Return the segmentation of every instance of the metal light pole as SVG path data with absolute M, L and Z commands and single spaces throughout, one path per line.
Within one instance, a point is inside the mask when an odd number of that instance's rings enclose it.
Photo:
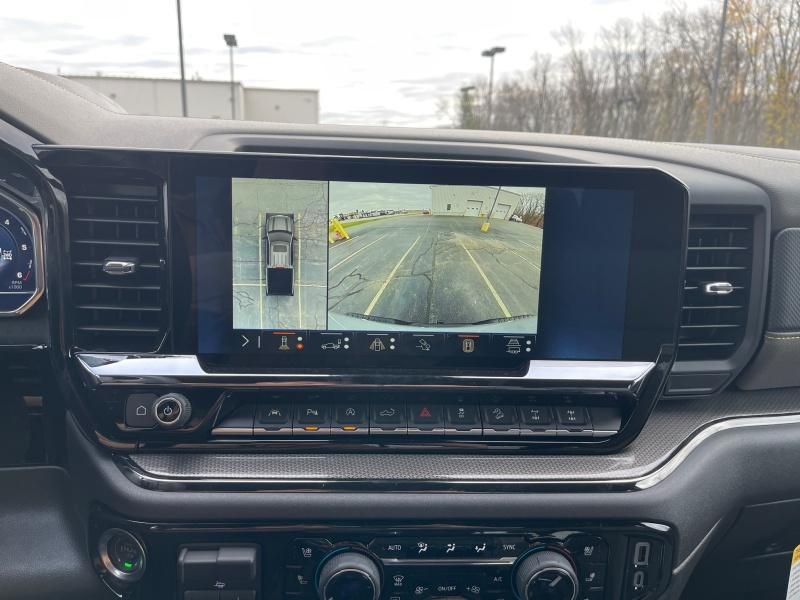
M 506 48 L 504 47 L 495 46 L 482 52 L 481 56 L 490 58 L 490 73 L 489 78 L 488 103 L 488 125 L 490 129 L 492 125 L 492 105 L 493 85 L 494 59 L 495 55 L 501 53 L 505 52 Z
M 182 116 L 187 118 L 188 114 L 186 85 L 185 74 L 184 55 L 183 44 L 182 27 L 181 4 L 181 0 L 176 0 L 177 6 L 178 30 L 179 51 L 180 65 L 181 100 L 182 108 Z
M 712 86 L 710 92 L 709 104 L 706 128 L 706 143 L 713 143 L 714 137 L 714 116 L 716 109 L 719 81 L 724 41 L 728 3 L 728 0 L 723 0 L 723 6 L 720 24 L 716 56 L 716 61 L 713 75 Z
M 233 50 L 237 45 L 237 41 L 235 35 L 231 34 L 224 34 L 224 39 L 229 48 L 230 62 L 230 79 L 231 101 L 231 109 L 232 119 L 236 119 L 235 100 L 234 64 Z
M 476 87 L 471 85 L 462 87 L 460 89 L 462 95 L 461 99 L 462 127 L 469 129 L 474 128 L 474 122 L 471 92 L 475 91 Z

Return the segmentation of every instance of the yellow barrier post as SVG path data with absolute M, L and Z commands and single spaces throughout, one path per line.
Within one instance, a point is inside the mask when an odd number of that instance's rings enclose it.
M 329 234 L 329 243 L 333 244 L 337 241 L 342 240 L 346 240 L 350 239 L 350 237 L 346 230 L 339 220 L 335 218 L 331 219 Z

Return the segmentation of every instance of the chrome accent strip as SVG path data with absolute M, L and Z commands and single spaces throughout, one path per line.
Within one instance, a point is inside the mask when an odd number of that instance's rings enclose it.
M 226 381 L 257 380 L 253 385 L 261 381 L 288 381 L 335 382 L 345 379 L 358 383 L 360 377 L 347 374 L 305 373 L 300 374 L 282 373 L 213 373 L 205 371 L 196 355 L 132 355 L 124 353 L 111 353 L 97 354 L 82 353 L 75 355 L 91 386 L 112 385 L 224 385 Z M 556 361 L 534 360 L 529 363 L 528 371 L 520 376 L 464 375 L 432 375 L 430 379 L 436 383 L 466 384 L 471 381 L 486 383 L 531 385 L 540 382 L 548 382 L 560 388 L 571 385 L 577 388 L 604 387 L 621 388 L 637 394 L 648 374 L 656 367 L 654 362 L 594 361 Z
M 34 267 L 36 279 L 36 288 L 30 297 L 21 306 L 14 310 L 10 311 L 0 311 L 0 317 L 14 317 L 22 315 L 38 301 L 44 293 L 45 289 L 44 259 L 43 240 L 43 230 L 37 214 L 23 202 L 19 201 L 4 191 L 0 189 L 0 200 L 4 200 L 12 204 L 26 215 L 30 222 L 34 246 Z
M 698 447 L 718 433 L 742 427 L 752 427 L 800 424 L 800 414 L 732 418 L 712 424 L 698 431 L 668 460 L 649 474 L 639 477 L 611 479 L 511 480 L 458 480 L 436 481 L 422 480 L 390 481 L 391 490 L 397 491 L 400 483 L 407 485 L 409 491 L 439 491 L 450 492 L 460 488 L 468 492 L 497 492 L 503 490 L 522 492 L 533 491 L 560 492 L 572 489 L 592 491 L 640 491 L 652 488 L 670 476 Z M 116 455 L 115 462 L 126 477 L 140 487 L 155 490 L 167 491 L 171 489 L 190 492 L 195 485 L 198 490 L 209 491 L 230 491 L 233 486 L 251 491 L 255 486 L 274 489 L 281 486 L 295 489 L 304 488 L 317 488 L 321 491 L 337 491 L 337 487 L 358 486 L 361 490 L 382 482 L 374 480 L 300 479 L 261 479 L 168 477 L 154 475 L 145 471 L 133 462 L 128 456 Z

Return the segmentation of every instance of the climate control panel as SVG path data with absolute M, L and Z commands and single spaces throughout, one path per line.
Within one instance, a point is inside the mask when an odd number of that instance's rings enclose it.
M 143 559 L 136 578 L 117 578 L 113 569 L 103 574 L 131 598 L 162 598 L 173 600 L 431 600 L 444 597 L 472 600 L 646 600 L 662 593 L 668 584 L 672 560 L 672 530 L 661 524 L 632 523 L 616 525 L 532 525 L 528 527 L 472 527 L 464 525 L 416 526 L 371 530 L 356 526 L 290 528 L 266 525 L 234 526 L 180 526 L 131 524 L 112 519 L 103 522 L 104 530 L 127 531 L 148 558 L 146 573 Z
M 484 598 L 554 599 L 604 598 L 609 555 L 609 545 L 601 536 L 573 533 L 560 538 L 530 534 L 503 535 L 481 532 L 449 535 L 433 532 L 414 536 L 399 535 L 375 538 L 367 544 L 335 543 L 325 538 L 300 538 L 293 541 L 290 555 L 296 561 L 286 566 L 285 590 L 288 596 L 303 599 L 345 600 L 349 599 L 422 600 L 444 597 L 455 597 L 477 600 Z M 341 592 L 337 577 L 349 572 L 347 593 Z

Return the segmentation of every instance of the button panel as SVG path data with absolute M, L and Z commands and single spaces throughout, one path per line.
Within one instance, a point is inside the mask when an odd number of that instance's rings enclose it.
M 365 394 L 331 398 L 320 396 L 294 400 L 284 398 L 277 400 L 270 398 L 262 401 L 258 395 L 244 393 L 225 403 L 213 427 L 212 435 L 216 437 L 245 436 L 261 439 L 288 437 L 360 439 L 385 436 L 416 438 L 447 438 L 480 439 L 498 442 L 515 440 L 551 442 L 555 439 L 573 440 L 610 438 L 622 427 L 622 410 L 613 406 L 596 406 L 575 403 L 557 404 L 528 403 L 457 398 L 453 401 L 412 401 L 378 398 Z M 129 406 L 136 407 L 135 397 Z

